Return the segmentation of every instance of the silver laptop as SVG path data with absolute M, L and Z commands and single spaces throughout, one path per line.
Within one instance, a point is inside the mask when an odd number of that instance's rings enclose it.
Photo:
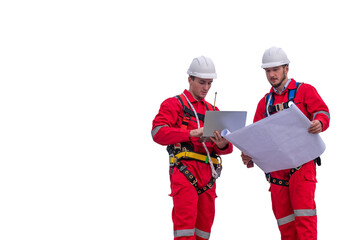
M 205 114 L 204 126 L 203 137 L 212 137 L 215 130 L 217 130 L 220 132 L 224 129 L 228 129 L 231 133 L 241 128 L 245 127 L 246 121 L 247 112 L 245 111 L 206 111 Z

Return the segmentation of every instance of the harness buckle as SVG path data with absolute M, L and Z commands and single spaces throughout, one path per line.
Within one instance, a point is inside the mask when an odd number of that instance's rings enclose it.
M 218 162 L 218 167 L 221 167 L 222 165 L 222 160 L 221 156 L 217 155 L 216 154 L 216 159 L 217 157 L 219 164 Z
M 197 179 L 195 177 L 194 179 L 191 183 L 190 181 L 191 185 L 195 186 L 193 185 L 197 184 Z
M 277 113 L 279 111 L 281 111 L 285 109 L 283 103 L 279 103 L 279 104 L 274 105 L 276 109 Z
M 178 159 L 173 153 L 171 155 L 170 153 L 170 158 L 168 159 L 170 159 L 169 163 L 170 167 L 174 167 L 174 166 L 176 163 Z M 172 159 L 172 163 L 171 161 Z
M 265 173 L 266 180 L 270 183 L 271 183 L 271 178 L 270 173 Z
M 178 144 L 174 144 L 174 150 L 181 150 L 181 143 L 176 143 Z
M 187 153 L 188 152 L 189 152 L 187 148 L 186 147 L 182 147 L 181 151 L 182 149 L 182 153 L 183 151 L 185 153 L 184 158 L 187 159 L 188 158 Z

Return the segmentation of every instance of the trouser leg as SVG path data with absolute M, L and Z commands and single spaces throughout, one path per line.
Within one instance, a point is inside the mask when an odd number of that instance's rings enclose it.
M 171 180 L 171 188 L 172 192 L 171 195 L 173 198 L 173 207 L 172 216 L 174 228 L 174 240 L 195 240 L 195 226 L 197 215 L 197 207 L 198 197 L 197 193 L 195 189 L 185 177 L 184 175 L 175 168 Z
M 215 215 L 215 208 L 216 188 L 216 184 L 214 184 L 214 186 L 198 196 L 198 202 L 197 209 L 198 207 L 195 229 L 196 240 L 203 240 L 208 239 L 210 238 L 211 228 L 212 227 Z
M 281 240 L 296 240 L 296 236 L 295 225 L 294 219 L 295 219 L 293 210 L 291 204 L 289 192 L 289 188 L 288 187 L 271 184 L 271 192 L 272 206 L 275 217 L 277 220 L 278 225 L 281 235 Z
M 304 165 L 303 165 L 301 169 L 291 176 L 289 190 L 290 188 L 290 193 L 292 205 L 294 210 L 295 218 L 295 226 L 297 233 L 297 240 L 317 240 L 317 219 L 315 199 L 316 179 L 316 166 L 312 161 Z

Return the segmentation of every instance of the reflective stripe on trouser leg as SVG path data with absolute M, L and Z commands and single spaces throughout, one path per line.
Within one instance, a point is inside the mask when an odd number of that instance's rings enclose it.
M 295 226 L 297 234 L 297 240 L 317 240 L 317 215 L 315 199 L 316 181 L 316 169 L 315 165 L 312 160 L 311 162 L 304 164 L 301 169 L 291 176 L 289 187 L 292 205 L 294 210 L 295 218 Z
M 197 217 L 196 221 L 195 230 L 196 239 L 199 240 L 209 239 L 215 215 L 215 206 L 216 188 L 216 184 L 214 184 L 213 188 L 210 189 L 200 195 L 199 196 L 197 208 Z
M 208 232 L 202 231 L 196 228 L 195 231 L 196 236 L 200 237 L 204 239 L 209 239 L 210 237 L 210 233 Z
M 195 225 L 197 213 L 197 206 L 198 196 L 195 188 L 190 183 L 184 175 L 175 167 L 173 173 L 171 180 L 171 188 L 172 192 L 170 196 L 174 197 L 173 198 L 173 209 L 172 216 L 174 227 L 174 238 L 178 240 L 195 240 Z
M 307 216 L 316 216 L 317 214 L 317 213 L 316 209 L 312 210 L 313 209 L 300 209 L 298 210 L 294 210 L 294 213 L 296 217 Z
M 293 221 L 295 221 L 295 214 L 290 214 L 292 215 L 289 215 L 285 217 L 278 219 L 277 220 L 278 226 L 281 226 L 285 224 L 289 223 Z
M 289 187 L 277 185 L 272 183 L 270 188 L 271 194 L 272 206 L 275 217 L 277 221 L 278 227 L 281 234 L 281 240 L 292 240 L 297 239 L 295 227 L 295 217 L 293 209 L 290 198 Z M 271 176 L 276 178 L 285 180 L 289 181 L 289 170 L 280 170 L 282 171 L 272 172 Z
M 174 233 L 174 238 L 179 237 L 181 237 L 194 236 L 195 230 L 196 229 L 185 229 L 183 230 L 175 230 Z
M 216 184 L 210 189 L 199 195 L 194 187 L 188 180 L 183 173 L 180 172 L 178 168 L 174 168 L 173 174 L 171 180 L 171 186 L 173 201 L 174 204 L 172 217 L 174 225 L 174 235 L 176 240 L 183 240 L 208 239 L 214 219 L 215 211 Z M 202 176 L 195 176 L 202 185 L 208 183 L 208 179 L 201 182 Z
M 298 210 L 294 210 L 295 218 L 295 226 L 297 233 L 297 239 L 300 240 L 316 240 L 317 238 L 317 210 L 315 209 L 296 209 Z

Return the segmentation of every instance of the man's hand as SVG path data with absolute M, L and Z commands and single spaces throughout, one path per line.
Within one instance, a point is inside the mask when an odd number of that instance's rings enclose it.
M 311 125 L 308 130 L 309 133 L 316 134 L 320 133 L 322 130 L 322 125 L 320 121 L 319 120 L 315 120 L 313 121 L 312 121 Z
M 218 131 L 215 131 L 214 133 L 214 137 L 210 137 L 211 140 L 216 144 L 219 149 L 225 149 L 229 143 L 230 142 L 225 139 L 225 137 L 224 139 Z
M 203 133 L 203 126 L 202 128 L 194 129 L 190 131 L 189 136 L 190 137 L 202 137 Z
M 247 155 L 242 152 L 241 155 L 241 157 L 243 161 L 244 165 L 248 165 L 250 161 L 251 162 L 252 162 L 252 158 L 251 157 Z

